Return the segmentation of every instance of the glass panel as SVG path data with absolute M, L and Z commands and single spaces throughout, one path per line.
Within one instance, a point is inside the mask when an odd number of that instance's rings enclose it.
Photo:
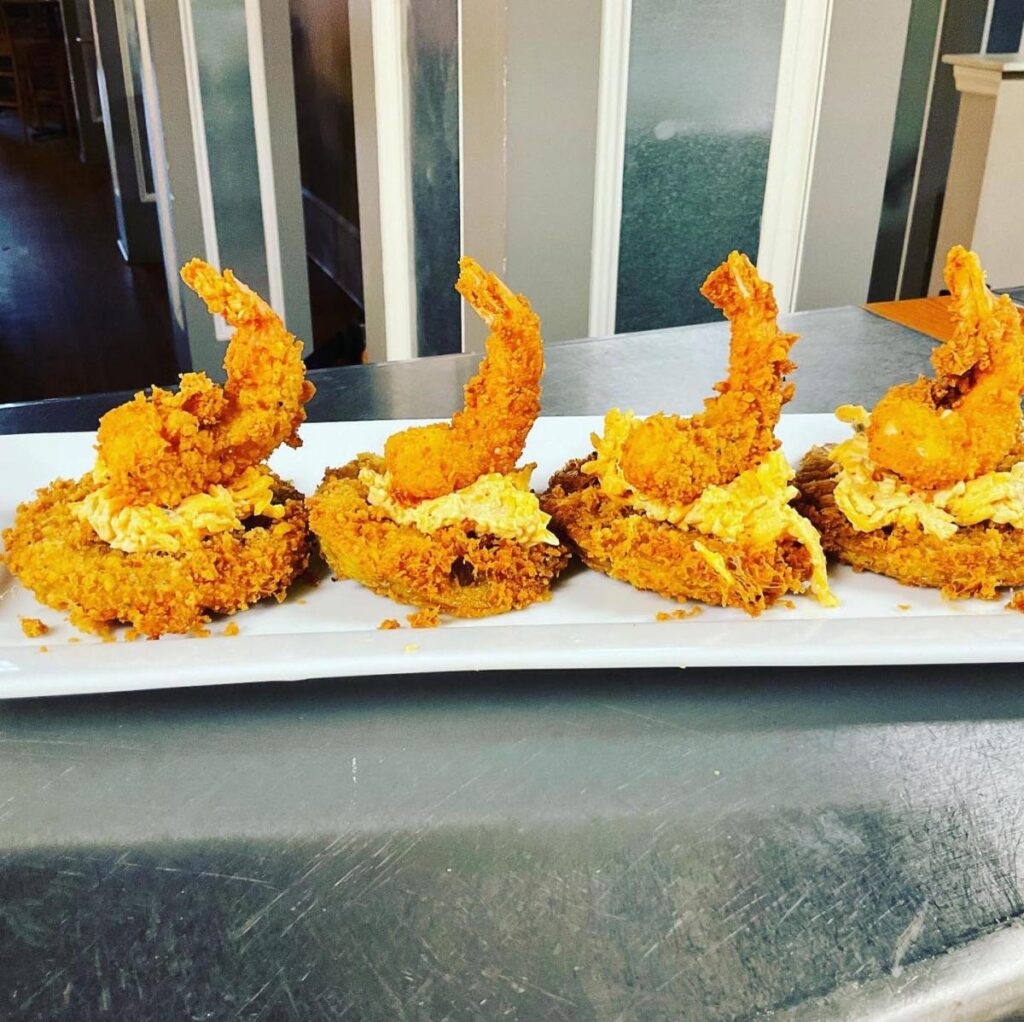
M 141 170 L 140 191 L 152 196 L 154 189 L 151 161 L 145 114 L 141 73 L 141 58 L 135 8 L 132 2 L 122 2 L 118 16 L 122 23 L 132 81 L 131 93 L 128 97 L 128 102 L 132 104 L 138 139 L 138 148 L 137 159 Z
M 912 0 L 901 80 L 872 273 L 868 296 L 870 301 L 892 300 L 895 296 L 923 127 L 924 112 L 931 83 L 930 77 L 943 0 Z
M 1022 37 L 1024 29 L 1024 2 L 1020 0 L 994 0 L 987 47 L 988 53 L 1016 53 L 1024 44 Z
M 461 351 L 461 322 L 460 299 L 453 287 L 457 276 L 460 251 L 459 146 L 458 105 L 458 0 L 410 0 L 407 7 L 413 215 L 417 299 L 418 355 L 431 355 Z
M 269 295 L 248 61 L 248 48 L 243 0 L 191 0 L 206 139 L 220 258 L 223 267 L 233 268 L 249 286 L 264 295 Z
M 698 294 L 706 274 L 734 247 L 756 259 L 780 54 L 784 0 L 633 0 L 616 329 L 621 332 L 716 320 L 721 315 Z

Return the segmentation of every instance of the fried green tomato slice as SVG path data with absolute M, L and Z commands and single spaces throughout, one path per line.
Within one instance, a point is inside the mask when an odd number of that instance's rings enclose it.
M 422 608 L 433 608 L 456 617 L 482 617 L 519 609 L 549 598 L 551 585 L 565 567 L 571 555 L 564 544 L 524 546 L 512 540 L 474 532 L 471 522 L 443 527 L 427 535 L 410 525 L 399 525 L 367 502 L 368 488 L 357 478 L 363 467 L 383 472 L 383 459 L 365 453 L 341 468 L 329 469 L 316 493 L 307 501 L 311 527 L 324 557 L 338 579 L 352 579 L 381 595 Z
M 604 494 L 596 477 L 582 472 L 581 466 L 592 458 L 574 459 L 551 477 L 548 490 L 539 497 L 542 509 L 552 516 L 554 531 L 567 537 L 586 565 L 611 577 L 679 601 L 691 599 L 713 605 L 738 608 L 755 617 L 786 594 L 805 592 L 812 576 L 812 562 L 805 547 L 787 536 L 772 544 L 758 546 L 729 542 L 695 530 L 657 521 Z
M 71 505 L 85 497 L 95 486 L 89 474 L 77 481 L 59 480 L 38 491 L 36 499 L 19 506 L 13 526 L 4 531 L 5 561 L 12 573 L 45 605 L 69 613 L 72 623 L 83 630 L 100 633 L 121 622 L 150 637 L 188 632 L 206 623 L 212 614 L 232 614 L 270 596 L 282 601 L 291 583 L 307 568 L 310 550 L 307 516 L 301 493 L 274 475 L 274 503 L 284 507 L 284 514 L 275 520 L 255 516 L 244 523 L 244 529 L 209 536 L 177 554 L 153 551 L 129 553 L 112 548 L 72 514 Z
M 793 505 L 819 530 L 825 552 L 859 571 L 868 571 L 891 577 L 906 585 L 938 588 L 946 598 L 980 597 L 995 600 L 1001 587 L 1024 585 L 1024 532 L 1010 526 L 985 522 L 960 527 L 954 535 L 944 539 L 929 534 L 916 526 L 891 525 L 865 533 L 855 529 L 835 502 L 834 495 L 839 469 L 830 459 L 831 445 L 811 448 L 800 463 L 794 483 L 800 492 Z

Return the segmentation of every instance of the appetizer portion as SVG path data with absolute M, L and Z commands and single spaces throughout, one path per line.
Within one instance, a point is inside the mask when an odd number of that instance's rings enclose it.
M 994 296 L 988 289 L 977 255 L 957 245 L 949 251 L 944 273 L 956 326 L 952 337 L 932 353 L 935 376 L 892 387 L 870 413 L 860 406 L 839 407 L 836 417 L 852 426 L 855 435 L 840 444 L 813 448 L 802 461 L 796 481 L 801 494 L 797 505 L 819 528 L 826 551 L 855 568 L 888 575 L 906 584 L 940 588 L 944 596 L 996 598 L 998 588 L 1024 584 L 1024 451 L 1020 397 L 1024 389 L 1024 335 L 1020 315 L 1008 296 Z
M 783 405 L 792 398 L 793 386 L 784 376 L 794 368 L 788 353 L 797 336 L 779 331 L 773 292 L 745 255 L 735 252 L 706 279 L 701 291 L 731 322 L 728 377 L 716 385 L 717 396 L 706 400 L 703 413 L 686 418 L 658 413 L 642 420 L 615 408 L 606 414 L 603 435 L 593 435 L 594 454 L 570 462 L 552 477 L 540 504 L 590 568 L 677 600 L 696 599 L 710 604 L 740 608 L 755 616 L 786 594 L 810 591 L 823 605 L 835 604 L 828 587 L 825 559 L 814 527 L 789 504 L 797 492 L 790 484 L 793 474 L 773 432 Z
M 72 622 L 85 631 L 102 632 L 121 622 L 150 637 L 196 630 L 214 614 L 231 614 L 271 595 L 280 600 L 309 561 L 308 522 L 302 496 L 262 463 L 281 444 L 300 446 L 297 431 L 314 388 L 305 378 L 300 345 L 269 305 L 226 270 L 223 275 L 198 259 L 183 267 L 182 278 L 205 302 L 211 314 L 223 316 L 234 329 L 225 357 L 227 381 L 222 388 L 203 373 L 184 373 L 176 393 L 155 387 L 105 414 L 99 422 L 95 468 L 77 481 L 60 479 L 38 491 L 36 499 L 19 506 L 13 526 L 4 532 L 5 560 L 13 574 L 45 604 L 69 613 Z
M 311 528 L 335 577 L 352 579 L 399 602 L 462 617 L 479 617 L 517 609 L 548 598 L 551 583 L 565 567 L 570 553 L 547 528 L 549 521 L 529 487 L 534 465 L 515 467 L 540 407 L 540 382 L 544 366 L 539 319 L 523 296 L 516 295 L 470 258 L 461 259 L 457 290 L 491 328 L 480 370 L 465 386 L 465 406 L 450 422 L 414 427 L 389 437 L 382 456 L 365 453 L 341 468 L 329 469 L 316 493 L 308 501 Z

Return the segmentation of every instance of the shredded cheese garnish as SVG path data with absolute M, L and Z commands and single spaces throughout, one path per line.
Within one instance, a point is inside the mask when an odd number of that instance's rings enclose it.
M 278 519 L 284 514 L 285 508 L 273 503 L 273 479 L 265 468 L 250 467 L 228 485 L 213 485 L 203 493 L 191 495 L 174 508 L 165 508 L 154 504 L 134 505 L 122 503 L 111 495 L 107 486 L 101 486 L 71 508 L 75 517 L 89 525 L 99 538 L 114 548 L 126 552 L 158 551 L 168 553 L 176 553 L 206 537 L 224 532 L 242 529 L 244 520 L 256 516 Z
M 390 491 L 390 474 L 377 472 L 369 468 L 362 469 L 358 478 L 368 489 L 368 503 L 382 511 L 397 524 L 413 526 L 424 533 L 430 534 L 445 526 L 471 522 L 477 534 L 488 534 L 515 541 L 526 547 L 542 544 L 558 545 L 558 538 L 547 529 L 551 517 L 540 509 L 538 498 L 530 489 L 530 477 L 535 466 L 531 464 L 506 475 L 495 473 L 483 475 L 468 486 L 449 494 L 407 506 L 396 501 Z
M 812 563 L 811 593 L 825 606 L 838 604 L 828 587 L 826 559 L 816 529 L 789 504 L 799 492 L 790 484 L 795 474 L 781 450 L 772 452 L 757 466 L 741 473 L 727 484 L 709 486 L 691 504 L 679 504 L 652 499 L 630 484 L 621 467 L 621 455 L 630 432 L 639 421 L 630 413 L 613 409 L 606 414 L 604 436 L 591 435 L 597 457 L 581 466 L 584 472 L 598 477 L 603 492 L 658 521 L 692 529 L 731 542 L 744 541 L 756 546 L 773 544 L 783 537 L 791 537 L 807 549 Z M 722 555 L 696 540 L 694 547 L 728 586 L 735 578 Z

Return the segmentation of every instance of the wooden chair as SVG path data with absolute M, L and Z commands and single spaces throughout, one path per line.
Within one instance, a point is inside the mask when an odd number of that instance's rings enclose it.
M 0 109 L 13 109 L 20 122 L 23 140 L 28 142 L 28 121 L 14 55 L 13 43 L 2 7 L 0 7 Z
M 63 30 L 57 5 L 44 2 L 15 2 L 4 0 L 0 4 L 8 29 L 23 115 L 23 123 L 37 133 L 46 129 L 48 120 L 47 114 L 58 113 L 61 131 L 69 136 L 73 133 L 75 124 L 74 103 L 71 91 Z

